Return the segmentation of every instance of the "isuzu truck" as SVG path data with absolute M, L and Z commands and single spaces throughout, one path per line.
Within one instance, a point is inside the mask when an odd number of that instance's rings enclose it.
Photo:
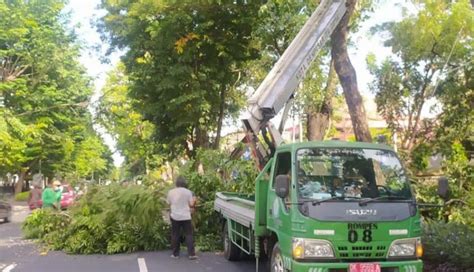
M 406 173 L 395 152 L 389 147 L 384 145 L 356 142 L 325 141 L 281 145 L 256 179 L 255 195 L 241 195 L 234 193 L 218 193 L 215 202 L 215 210 L 219 212 L 223 219 L 224 255 L 230 261 L 237 261 L 245 254 L 255 255 L 257 259 L 266 256 L 269 260 L 270 271 L 341 272 L 409 272 L 422 271 L 422 260 L 423 249 L 420 239 L 421 231 L 419 210 Z
M 262 170 L 255 181 L 255 195 L 241 195 L 234 193 L 216 193 L 215 210 L 221 215 L 225 258 L 234 262 L 245 255 L 254 255 L 257 259 L 265 257 L 269 260 L 270 271 L 339 272 L 409 272 L 422 271 L 422 253 L 420 213 L 405 170 L 396 153 L 386 145 L 357 142 L 329 141 L 283 144 L 281 133 L 295 91 L 315 57 L 346 13 L 346 0 L 323 0 L 258 88 L 248 102 L 248 112 L 243 122 L 246 135 L 243 142 L 250 147 L 257 166 Z M 278 130 L 269 121 L 283 109 L 280 126 Z M 447 195 L 447 183 L 445 179 L 439 188 Z M 237 149 L 231 156 L 238 157 L 243 151 Z

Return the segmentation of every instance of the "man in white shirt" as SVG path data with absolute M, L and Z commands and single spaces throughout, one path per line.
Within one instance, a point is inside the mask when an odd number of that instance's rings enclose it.
M 168 192 L 167 199 L 167 203 L 170 205 L 171 235 L 172 258 L 179 258 L 180 244 L 181 231 L 183 231 L 185 236 L 185 240 L 187 247 L 189 259 L 197 259 L 195 253 L 193 237 L 193 227 L 191 221 L 191 208 L 194 208 L 195 202 L 196 202 L 191 191 L 186 188 L 186 180 L 180 175 L 176 180 L 176 187 Z

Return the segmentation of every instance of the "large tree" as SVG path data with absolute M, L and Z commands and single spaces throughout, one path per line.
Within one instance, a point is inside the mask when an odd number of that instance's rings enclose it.
M 389 58 L 378 63 L 374 55 L 369 56 L 368 61 L 371 72 L 376 76 L 371 88 L 376 93 L 376 100 L 379 113 L 385 118 L 392 131 L 401 135 L 401 148 L 409 152 L 420 143 L 425 143 L 436 135 L 437 145 L 448 151 L 452 143 L 456 141 L 465 141 L 473 132 L 472 121 L 473 115 L 473 66 L 472 59 L 474 44 L 472 40 L 474 33 L 474 12 L 467 0 L 450 3 L 441 0 L 437 1 L 422 1 L 416 4 L 420 11 L 397 23 L 387 24 L 374 29 L 380 31 L 386 31 L 389 35 L 386 45 L 391 47 L 397 58 Z M 421 115 L 429 110 L 427 101 L 437 101 L 437 109 L 438 115 L 432 114 L 432 119 L 423 119 Z
M 0 27 L 3 31 L 0 35 L 0 95 L 3 103 L 0 107 L 0 126 L 3 130 L 0 134 L 0 157 L 4 158 L 0 167 L 0 173 L 18 173 L 20 178 L 15 190 L 21 191 L 23 180 L 29 172 L 41 171 L 49 177 L 56 175 L 65 176 L 76 171 L 74 164 L 77 149 L 86 138 L 97 136 L 92 128 L 92 118 L 87 108 L 89 97 L 92 92 L 90 82 L 83 67 L 78 63 L 79 49 L 75 42 L 75 37 L 66 31 L 67 16 L 62 13 L 65 2 L 60 0 L 34 1 L 17 1 L 0 2 Z
M 103 0 L 101 6 L 108 11 L 99 24 L 101 31 L 114 47 L 128 49 L 123 59 L 130 82 L 130 95 L 137 100 L 135 106 L 143 116 L 156 126 L 154 136 L 165 153 L 172 154 L 180 153 L 183 149 L 190 156 L 194 156 L 198 147 L 218 146 L 224 118 L 238 112 L 238 103 L 243 101 L 243 93 L 237 88 L 242 70 L 242 65 L 248 60 L 257 57 L 257 52 L 252 48 L 250 36 L 260 4 L 254 1 L 244 2 L 240 1 L 228 3 L 208 2 L 143 1 L 134 3 Z

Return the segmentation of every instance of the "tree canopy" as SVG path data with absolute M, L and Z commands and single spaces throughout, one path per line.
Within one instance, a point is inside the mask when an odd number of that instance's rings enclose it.
M 82 156 L 88 160 L 99 159 L 100 170 L 104 171 L 111 165 L 110 154 L 106 155 L 106 148 L 92 127 L 92 117 L 87 107 L 92 90 L 89 78 L 78 61 L 79 49 L 73 34 L 66 30 L 67 16 L 61 12 L 66 2 L 59 0 L 49 0 L 47 1 L 10 1 L 0 3 L 0 27 L 2 31 L 0 35 L 0 96 L 2 100 L 0 120 L 0 170 L 1 174 L 12 173 L 19 173 L 22 180 L 28 172 L 40 172 L 51 177 L 58 175 L 64 177 L 87 173 L 79 171 L 81 163 L 74 160 Z M 93 142 L 95 146 L 101 145 L 101 152 L 94 154 L 85 153 L 86 145 Z M 17 190 L 22 189 L 20 181 Z
M 97 120 L 114 138 L 116 142 L 116 148 L 125 158 L 124 166 L 132 176 L 145 174 L 151 166 L 157 153 L 157 149 L 153 137 L 155 127 L 151 122 L 144 120 L 142 115 L 135 110 L 134 105 L 137 101 L 130 98 L 129 80 L 125 72 L 125 66 L 119 62 L 115 69 L 111 70 L 108 74 L 106 83 L 102 91 L 102 95 L 98 109 L 98 116 Z
M 103 1 L 102 6 L 108 12 L 99 23 L 100 28 L 113 47 L 127 48 L 127 54 L 122 58 L 129 78 L 130 96 L 136 100 L 135 106 L 143 117 L 155 126 L 154 137 L 162 151 L 169 154 L 175 154 L 184 149 L 189 156 L 193 156 L 198 147 L 218 146 L 220 132 L 224 118 L 237 113 L 243 94 L 236 87 L 241 76 L 243 63 L 258 56 L 257 52 L 252 46 L 250 36 L 260 4 L 254 1 L 248 2 L 240 1 L 224 4 L 217 4 L 212 1 L 208 2 L 143 1 L 136 3 L 127 3 L 112 1 Z
M 438 148 L 444 147 L 445 151 L 453 142 L 465 140 L 473 135 L 473 83 L 473 67 L 472 59 L 474 43 L 472 38 L 474 34 L 474 13 L 469 2 L 465 0 L 452 3 L 444 1 L 423 1 L 417 5 L 421 10 L 417 13 L 408 17 L 398 23 L 392 23 L 377 27 L 376 31 L 386 30 L 389 34 L 389 39 L 384 43 L 392 48 L 394 56 L 384 60 L 379 64 L 373 54 L 368 57 L 369 68 L 376 78 L 371 87 L 375 94 L 375 99 L 380 113 L 387 121 L 390 128 L 401 135 L 401 147 L 409 152 L 418 144 L 427 140 L 436 140 Z M 434 118 L 422 120 L 422 113 L 430 110 L 427 105 L 429 100 L 437 102 Z
M 395 56 L 379 61 L 372 54 L 368 58 L 368 63 L 371 71 L 375 77 L 371 87 L 374 92 L 379 113 L 385 118 L 392 132 L 399 134 L 401 139 L 401 152 L 407 160 L 409 166 L 414 173 L 425 173 L 429 165 L 429 157 L 438 154 L 442 155 L 441 173 L 448 176 L 452 191 L 450 196 L 465 204 L 461 206 L 452 205 L 444 207 L 437 216 L 473 226 L 472 216 L 474 193 L 472 158 L 474 138 L 474 87 L 472 58 L 474 50 L 474 12 L 468 0 L 452 2 L 438 0 L 434 1 L 415 1 L 416 12 L 405 17 L 402 21 L 379 26 L 375 31 L 384 31 L 388 34 L 386 44 L 392 48 Z M 435 201 L 434 192 L 436 187 L 421 183 L 418 186 L 418 195 L 424 201 Z

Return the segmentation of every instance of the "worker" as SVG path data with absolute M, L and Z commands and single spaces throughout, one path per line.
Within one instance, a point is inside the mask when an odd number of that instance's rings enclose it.
M 42 207 L 45 208 L 49 208 L 60 209 L 61 207 L 61 184 L 58 180 L 54 180 L 47 188 L 45 188 L 42 194 L 42 203 L 43 201 Z
M 30 209 L 33 210 L 41 207 L 40 204 L 41 204 L 40 201 L 42 197 L 42 189 L 39 183 L 33 183 L 33 188 L 30 192 L 28 198 L 28 204 Z
M 195 207 L 196 199 L 191 191 L 186 188 L 186 181 L 184 177 L 178 176 L 175 183 L 176 187 L 168 192 L 167 198 L 167 202 L 170 206 L 171 236 L 171 241 L 172 253 L 171 257 L 176 259 L 179 258 L 181 231 L 184 232 L 185 240 L 188 252 L 188 258 L 192 260 L 197 259 L 195 252 L 193 237 L 193 228 L 191 218 L 191 210 Z

